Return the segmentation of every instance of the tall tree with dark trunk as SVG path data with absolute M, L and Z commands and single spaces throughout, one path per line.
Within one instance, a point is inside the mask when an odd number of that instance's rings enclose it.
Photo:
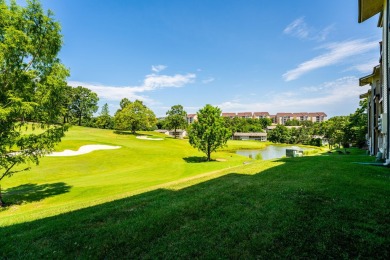
M 61 64 L 57 56 L 61 48 L 62 42 L 59 23 L 54 20 L 52 12 L 49 11 L 45 14 L 39 1 L 34 0 L 28 1 L 25 7 L 18 6 L 15 1 L 10 1 L 9 6 L 5 0 L 0 0 L 0 182 L 4 177 L 9 177 L 18 172 L 28 170 L 30 167 L 14 167 L 31 162 L 38 164 L 40 157 L 53 150 L 55 144 L 59 143 L 68 127 L 58 124 L 58 119 L 64 112 L 60 99 L 65 95 L 66 79 L 69 75 L 69 71 Z M 0 190 L 0 206 L 3 204 Z M 33 122 L 27 124 L 26 119 Z M 34 131 L 37 127 L 40 131 Z M 25 131 L 26 127 L 30 131 Z
M 70 109 L 71 113 L 76 117 L 78 121 L 78 125 L 81 126 L 82 122 L 82 118 L 86 118 L 87 119 L 91 117 L 98 109 L 97 103 L 99 99 L 96 93 L 92 92 L 90 89 L 80 86 L 77 87 L 73 89 L 72 88 L 72 93 Z

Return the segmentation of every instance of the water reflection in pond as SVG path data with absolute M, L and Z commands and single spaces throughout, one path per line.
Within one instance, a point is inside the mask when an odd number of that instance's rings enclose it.
M 261 154 L 261 158 L 264 160 L 279 158 L 286 156 L 286 149 L 306 150 L 311 150 L 307 148 L 303 148 L 295 146 L 278 146 L 270 145 L 263 149 L 259 150 L 240 150 L 236 151 L 236 155 L 237 154 L 253 158 L 257 158 L 256 157 L 257 154 Z

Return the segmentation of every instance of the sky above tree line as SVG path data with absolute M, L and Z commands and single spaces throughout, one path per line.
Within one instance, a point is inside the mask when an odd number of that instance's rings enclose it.
M 269 112 L 273 114 L 280 112 L 326 112 L 328 116 L 347 115 L 355 111 L 359 104 L 359 95 L 366 92 L 369 87 L 359 87 L 358 79 L 371 73 L 373 67 L 379 63 L 379 42 L 381 38 L 381 29 L 377 27 L 377 16 L 361 24 L 358 23 L 358 0 L 299 1 L 231 0 L 120 0 L 113 1 L 91 0 L 78 1 L 74 0 L 58 1 L 42 0 L 44 9 L 51 9 L 55 15 L 55 19 L 61 23 L 64 44 L 59 57 L 72 73 L 67 84 L 74 86 L 85 86 L 98 94 L 100 99 L 99 106 L 108 103 L 112 114 L 116 111 L 122 98 L 140 99 L 159 116 L 163 116 L 170 107 L 177 104 L 183 105 L 187 113 L 194 113 L 207 104 L 220 107 L 223 112 Z

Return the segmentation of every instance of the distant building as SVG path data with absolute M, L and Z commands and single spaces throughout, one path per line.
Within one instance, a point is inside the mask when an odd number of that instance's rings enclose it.
M 303 121 L 309 121 L 315 123 L 315 122 L 319 123 L 327 120 L 327 115 L 323 112 L 313 112 L 309 113 L 305 112 L 301 112 L 299 113 L 277 113 L 276 116 L 276 124 L 280 124 L 284 125 L 288 121 L 292 120 Z
M 360 98 L 367 98 L 368 100 L 367 108 L 368 122 L 368 132 L 367 134 L 368 148 L 370 152 L 370 155 L 376 155 L 380 150 L 384 151 L 384 139 L 386 132 L 379 124 L 383 117 L 384 112 L 383 109 L 383 91 L 381 81 L 381 66 L 379 65 L 374 68 L 372 74 L 366 76 L 359 79 L 359 85 L 362 86 L 370 85 L 370 88 L 367 93 L 360 95 Z
M 239 113 L 231 112 L 224 112 L 220 115 L 225 118 L 231 118 L 231 119 L 235 118 L 256 119 L 260 119 L 267 118 L 271 119 L 273 124 L 279 124 L 284 125 L 287 121 L 294 120 L 301 121 L 322 122 L 327 120 L 327 115 L 323 112 L 313 112 L 307 113 L 309 112 L 289 113 L 286 112 L 282 113 L 278 113 L 275 115 L 270 115 L 269 112 L 237 112 Z M 197 114 L 187 114 L 187 123 L 190 124 L 197 120 Z
M 286 122 L 291 120 L 295 118 L 294 117 L 293 113 L 277 113 L 276 116 L 276 124 L 279 124 L 284 125 Z
M 270 118 L 270 114 L 267 112 L 254 112 L 253 114 L 253 118 L 256 119 Z
M 266 131 L 269 132 L 273 130 L 278 126 L 276 125 L 270 125 L 272 126 L 267 126 Z M 303 126 L 284 126 L 288 129 L 293 129 L 300 128 Z
M 238 115 L 235 113 L 222 113 L 221 116 L 224 117 L 231 118 L 231 119 L 236 117 Z
M 181 139 L 187 136 L 187 134 L 186 130 L 178 129 L 176 129 L 176 134 L 174 130 L 170 130 L 158 129 L 159 130 L 155 130 L 155 132 L 161 133 L 172 137 L 181 138 Z
M 309 121 L 309 113 L 305 112 L 300 112 L 302 113 L 294 113 L 294 119 L 301 122 L 304 121 Z
M 233 139 L 236 140 L 254 140 L 263 141 L 267 141 L 267 133 L 260 132 L 254 133 L 237 133 L 237 132 L 233 134 Z
M 325 121 L 326 121 L 327 117 L 327 115 L 325 113 L 321 112 L 316 112 L 314 113 L 308 113 L 308 121 L 310 121 L 314 123 L 316 122 L 319 123 Z
M 247 118 L 245 119 L 252 118 L 253 118 L 253 116 L 252 112 L 239 112 L 238 114 L 237 112 L 237 117 L 242 118 Z
M 192 124 L 193 122 L 197 120 L 197 115 L 195 114 L 187 114 L 187 118 L 186 119 L 188 124 Z

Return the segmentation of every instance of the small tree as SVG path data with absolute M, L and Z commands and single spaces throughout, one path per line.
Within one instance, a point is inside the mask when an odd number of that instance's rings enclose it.
M 106 102 L 103 106 L 99 116 L 96 118 L 96 122 L 95 123 L 96 127 L 106 129 L 111 129 L 113 125 L 113 121 L 112 117 L 109 113 L 109 110 L 108 105 Z
M 360 148 L 364 147 L 365 146 L 367 141 L 366 139 L 366 135 L 368 131 L 368 126 L 367 122 L 368 120 L 368 116 L 366 112 L 367 108 L 367 99 L 365 99 L 360 101 L 360 107 L 352 114 L 350 114 L 349 119 L 349 123 L 347 126 L 349 134 L 350 132 L 350 137 L 353 144 Z
M 218 107 L 214 107 L 208 104 L 204 108 L 200 109 L 197 113 L 197 120 L 191 125 L 189 133 L 189 142 L 192 146 L 205 153 L 207 157 L 207 161 L 210 161 L 211 152 L 215 152 L 219 148 L 224 146 L 231 135 L 231 132 L 224 125 L 225 122 L 221 116 L 221 111 Z
M 187 122 L 186 118 L 187 114 L 181 105 L 174 105 L 166 113 L 167 116 L 165 120 L 165 124 L 168 128 L 173 129 L 174 129 L 174 136 L 176 139 L 176 130 L 180 128 L 184 128 L 186 126 Z
M 134 135 L 138 130 L 145 130 L 149 129 L 156 124 L 157 120 L 155 115 L 152 110 L 145 106 L 142 101 L 136 100 L 134 102 L 128 101 L 122 109 L 117 111 L 114 118 L 114 123 L 115 129 L 120 130 L 131 130 Z

